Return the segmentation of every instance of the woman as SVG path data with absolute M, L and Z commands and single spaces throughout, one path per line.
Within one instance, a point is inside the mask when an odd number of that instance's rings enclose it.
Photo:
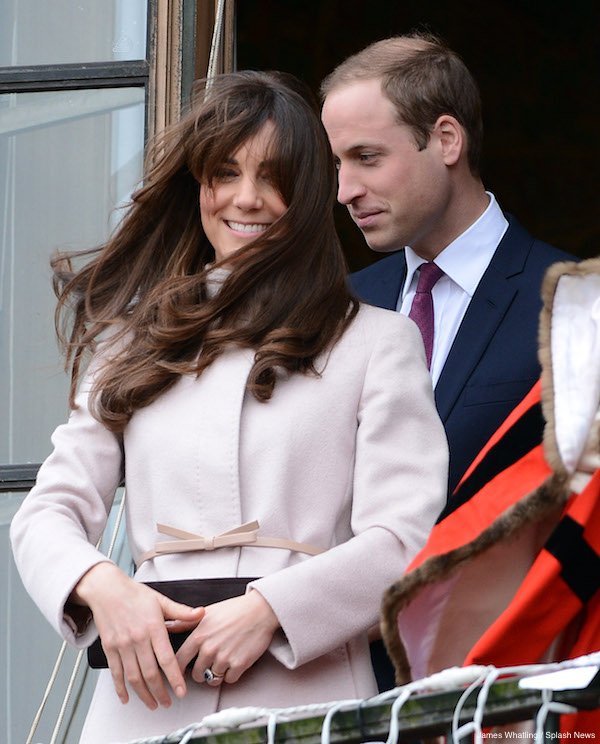
M 344 263 L 332 221 L 335 173 L 329 146 L 316 112 L 296 82 L 279 74 L 247 72 L 221 76 L 196 106 L 156 146 L 146 180 L 116 234 L 80 272 L 71 276 L 58 263 L 59 311 L 74 304 L 74 319 L 68 347 L 75 391 L 83 352 L 97 348 L 68 422 L 53 434 L 54 449 L 12 525 L 13 550 L 25 585 L 54 627 L 79 648 L 90 644 L 98 631 L 111 669 L 101 673 L 82 737 L 85 742 L 119 741 L 171 731 L 219 709 L 241 705 L 277 707 L 375 694 L 366 631 L 377 619 L 381 594 L 422 546 L 445 499 L 447 449 L 442 426 L 436 414 L 420 336 L 412 322 L 394 313 L 358 305 L 346 288 Z M 139 581 L 251 577 L 244 595 L 194 609 L 172 602 Z M 117 485 L 125 475 L 128 536 L 137 571 L 133 581 L 93 548 L 104 527 Z M 166 629 L 193 631 L 175 657 Z M 261 526 L 255 534 L 238 536 L 235 528 L 256 519 Z M 185 539 L 165 548 L 160 530 Z

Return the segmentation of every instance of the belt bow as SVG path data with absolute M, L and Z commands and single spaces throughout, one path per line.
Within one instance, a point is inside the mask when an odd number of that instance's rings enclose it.
M 138 561 L 138 568 L 144 562 L 160 555 L 203 550 L 210 551 L 221 548 L 230 547 L 241 547 L 245 546 L 281 548 L 293 551 L 316 555 L 325 551 L 322 548 L 304 543 L 295 542 L 284 538 L 268 537 L 261 537 L 256 534 L 259 528 L 259 522 L 254 520 L 215 536 L 203 536 L 163 524 L 157 523 L 157 530 L 162 534 L 180 538 L 175 541 L 157 542 L 154 548 L 142 554 Z

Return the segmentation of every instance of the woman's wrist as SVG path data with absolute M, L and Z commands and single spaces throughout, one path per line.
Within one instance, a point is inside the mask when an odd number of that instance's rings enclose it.
M 261 621 L 264 626 L 270 629 L 274 632 L 280 627 L 279 621 L 271 606 L 258 590 L 251 588 L 247 596 L 256 604 L 257 610 L 261 616 Z
M 83 575 L 73 589 L 68 599 L 68 603 L 85 607 L 90 607 L 90 602 L 95 595 L 99 586 L 115 578 L 115 572 L 122 573 L 120 569 L 113 563 L 106 561 L 101 561 L 90 568 Z

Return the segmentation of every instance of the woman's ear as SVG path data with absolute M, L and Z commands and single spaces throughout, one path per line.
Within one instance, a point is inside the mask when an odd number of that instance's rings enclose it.
M 439 141 L 441 154 L 445 164 L 449 166 L 455 165 L 460 160 L 461 156 L 466 149 L 466 136 L 463 128 L 456 118 L 448 114 L 443 114 L 436 121 L 433 128 L 432 135 L 437 137 Z

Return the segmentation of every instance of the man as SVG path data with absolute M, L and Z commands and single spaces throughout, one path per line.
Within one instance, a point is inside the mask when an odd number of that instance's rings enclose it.
M 476 83 L 460 58 L 434 36 L 412 35 L 392 38 L 375 43 L 343 62 L 322 83 L 323 119 L 339 169 L 338 200 L 346 206 L 372 250 L 394 254 L 351 276 L 353 288 L 363 301 L 412 315 L 422 328 L 439 413 L 445 426 L 450 448 L 449 494 L 487 440 L 538 379 L 537 336 L 541 281 L 549 264 L 574 257 L 532 238 L 511 215 L 504 215 L 493 195 L 485 190 L 478 171 L 482 139 L 481 103 Z M 433 305 L 433 317 L 414 317 L 422 298 Z M 419 287 L 419 277 L 431 274 L 430 287 Z

